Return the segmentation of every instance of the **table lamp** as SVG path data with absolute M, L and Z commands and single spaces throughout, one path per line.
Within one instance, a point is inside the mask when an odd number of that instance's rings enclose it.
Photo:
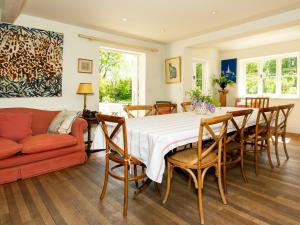
M 86 96 L 89 94 L 93 94 L 94 92 L 93 93 L 93 88 L 92 83 L 80 83 L 77 90 L 77 94 L 83 94 L 84 96 L 84 110 L 86 110 Z

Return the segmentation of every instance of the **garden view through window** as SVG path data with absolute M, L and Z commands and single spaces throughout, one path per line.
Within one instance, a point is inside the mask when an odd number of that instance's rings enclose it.
M 194 87 L 198 88 L 203 91 L 203 80 L 205 67 L 205 63 L 201 61 L 197 60 L 195 62 L 194 60 L 193 67 L 193 79 Z
M 243 73 L 241 85 L 239 88 L 243 91 L 245 95 L 271 96 L 275 96 L 279 97 L 284 96 L 298 96 L 298 56 L 294 54 L 294 55 L 272 57 L 268 58 L 260 59 L 254 59 L 242 61 Z
M 100 59 L 99 70 L 100 77 L 99 86 L 99 110 L 111 114 L 120 114 L 122 111 L 123 105 L 132 104 L 136 104 L 137 99 L 138 87 L 137 83 L 138 63 L 138 55 L 125 52 L 103 49 L 101 49 L 99 53 L 99 61 Z

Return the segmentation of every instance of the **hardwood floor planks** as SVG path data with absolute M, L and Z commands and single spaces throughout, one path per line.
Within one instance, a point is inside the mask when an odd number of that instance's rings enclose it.
M 26 185 L 31 196 L 32 196 L 32 200 L 36 207 L 38 211 L 42 218 L 45 225 L 56 225 L 51 215 L 38 192 L 35 186 L 32 181 L 32 179 L 28 179 L 23 182 L 26 184 Z
M 196 190 L 188 187 L 187 177 L 183 173 L 174 172 L 169 199 L 164 206 L 161 202 L 161 198 L 154 191 L 153 185 L 134 200 L 134 183 L 130 183 L 128 217 L 124 219 L 122 214 L 123 202 L 123 183 L 109 178 L 108 190 L 103 201 L 99 201 L 104 175 L 104 159 L 94 154 L 86 164 L 41 176 L 0 186 L 0 225 L 19 225 L 23 224 L 48 225 L 112 225 L 169 224 L 178 224 L 182 225 L 199 224 Z M 223 205 L 220 199 L 217 185 L 214 177 L 208 174 L 204 182 L 203 199 L 205 224 L 236 225 L 272 224 L 276 225 L 287 224 L 300 224 L 300 135 L 292 135 L 288 146 L 290 160 L 286 161 L 282 147 L 279 148 L 281 164 L 279 168 L 270 169 L 267 160 L 266 154 L 260 154 L 259 174 L 257 177 L 254 172 L 253 161 L 251 154 L 246 156 L 245 167 L 248 183 L 243 182 L 239 167 L 228 169 L 228 191 L 227 195 L 228 205 Z M 165 183 L 160 185 L 161 194 L 164 195 Z M 276 159 L 272 147 L 272 158 L 275 166 Z

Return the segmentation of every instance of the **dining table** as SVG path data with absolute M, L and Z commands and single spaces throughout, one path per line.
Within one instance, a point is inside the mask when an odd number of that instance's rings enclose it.
M 149 179 L 161 184 L 165 168 L 165 156 L 167 153 L 180 146 L 184 146 L 198 141 L 200 123 L 201 119 L 213 117 L 226 114 L 227 112 L 245 109 L 246 108 L 228 107 L 217 107 L 213 113 L 209 112 L 203 116 L 193 111 L 187 112 L 181 112 L 172 114 L 156 115 L 149 116 L 138 118 L 127 118 L 126 123 L 128 150 L 128 153 L 145 164 L 146 168 L 146 174 Z M 105 139 L 100 125 L 98 125 L 95 131 L 94 140 L 90 149 L 96 149 L 105 148 Z M 252 126 L 256 124 L 258 109 L 253 109 L 253 112 L 247 122 L 246 127 Z M 115 137 L 115 141 L 118 145 L 123 146 L 123 135 L 121 131 Z M 235 130 L 234 126 L 229 121 L 227 132 L 231 132 Z M 203 137 L 203 140 L 207 140 L 212 137 L 206 132 Z M 220 123 L 211 128 L 217 132 L 221 125 Z M 242 121 L 242 118 L 236 118 L 237 124 L 241 125 Z

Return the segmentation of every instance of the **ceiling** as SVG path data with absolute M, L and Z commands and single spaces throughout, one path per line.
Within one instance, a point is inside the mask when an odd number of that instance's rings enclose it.
M 101 31 L 107 31 L 118 34 L 121 34 L 146 40 L 150 40 L 164 43 L 168 43 L 186 38 L 192 37 L 210 31 L 212 31 L 237 24 L 272 15 L 300 7 L 300 0 L 247 0 L 249 1 L 239 0 L 156 0 L 42 0 L 27 0 L 21 13 L 80 26 L 95 29 Z M 217 12 L 213 15 L 213 11 Z
M 231 40 L 216 42 L 208 44 L 200 45 L 194 47 L 200 48 L 207 47 L 212 47 L 217 48 L 221 51 L 230 51 L 251 48 L 266 45 L 283 42 L 286 42 L 296 40 L 300 40 L 300 25 L 294 25 L 296 26 L 291 26 L 287 28 L 279 29 L 273 31 L 260 33 L 261 34 L 251 35 L 246 37 L 231 39 Z

